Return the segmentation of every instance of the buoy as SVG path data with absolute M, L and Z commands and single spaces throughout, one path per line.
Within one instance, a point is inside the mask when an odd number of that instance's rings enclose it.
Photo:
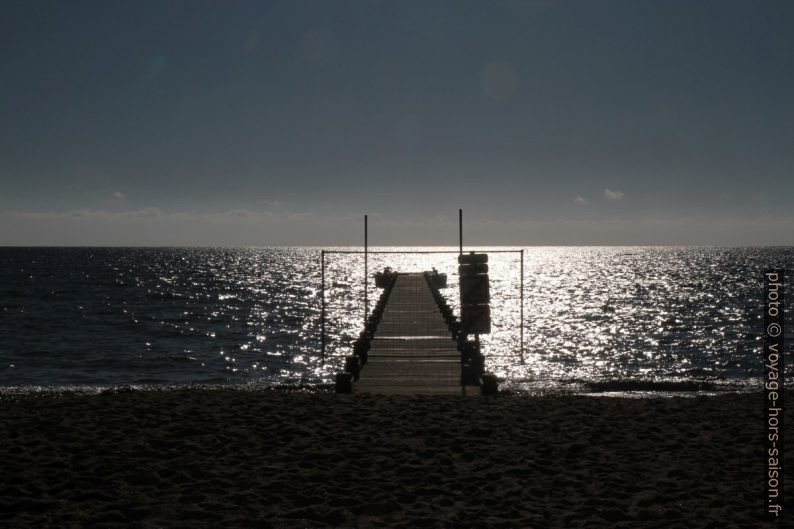
M 483 264 L 488 262 L 488 254 L 472 252 L 468 254 L 460 254 L 458 258 L 459 264 Z

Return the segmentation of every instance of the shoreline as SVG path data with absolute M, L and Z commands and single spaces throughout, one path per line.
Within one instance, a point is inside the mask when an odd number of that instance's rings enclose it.
M 762 517 L 763 421 L 760 392 L 688 398 L 594 398 L 577 395 L 538 396 L 502 395 L 493 397 L 341 395 L 280 390 L 244 391 L 226 388 L 17 396 L 4 400 L 0 410 L 0 521 L 14 527 L 448 527 L 754 527 Z
M 621 398 L 640 398 L 709 397 L 730 394 L 744 394 L 761 391 L 763 387 L 760 378 L 754 382 L 729 380 L 685 380 L 671 379 L 649 380 L 627 378 L 587 381 L 582 379 L 535 381 L 530 382 L 499 379 L 499 394 L 505 396 L 533 397 L 556 396 L 605 396 Z M 105 393 L 194 390 L 262 392 L 271 391 L 334 394 L 334 383 L 307 383 L 285 384 L 247 382 L 239 383 L 197 383 L 176 384 L 66 384 L 42 385 L 16 385 L 0 386 L 0 401 L 11 398 L 41 395 L 91 395 Z M 786 377 L 785 390 L 794 390 L 794 378 Z

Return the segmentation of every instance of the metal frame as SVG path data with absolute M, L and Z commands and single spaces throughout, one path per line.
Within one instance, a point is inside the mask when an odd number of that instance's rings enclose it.
M 367 324 L 368 312 L 368 216 L 364 214 L 364 313 L 363 322 L 365 328 Z
M 365 233 L 365 250 L 321 250 L 321 357 L 324 365 L 326 354 L 326 308 L 325 285 L 325 270 L 326 254 L 365 254 L 365 289 L 364 293 L 365 309 L 364 318 L 365 326 L 368 315 L 368 257 L 369 253 L 376 254 L 457 254 L 462 253 L 462 247 L 458 250 L 377 250 L 369 251 Z M 487 253 L 520 253 L 520 258 L 520 345 L 519 352 L 521 364 L 525 365 L 524 350 L 524 249 L 517 250 L 470 250 L 474 251 L 481 251 Z

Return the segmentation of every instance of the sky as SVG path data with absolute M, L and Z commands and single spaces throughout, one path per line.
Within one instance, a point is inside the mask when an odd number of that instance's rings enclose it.
M 794 244 L 794 3 L 787 1 L 679 0 L 321 1 L 80 1 L 6 0 L 0 4 L 0 245 L 361 245 L 363 215 L 369 213 L 371 245 L 457 244 L 457 208 L 464 208 L 466 243 L 526 245 L 609 244 Z

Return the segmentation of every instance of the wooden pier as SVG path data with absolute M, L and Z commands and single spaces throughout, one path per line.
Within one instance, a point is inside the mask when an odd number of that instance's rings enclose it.
M 389 394 L 479 394 L 479 387 L 463 386 L 461 375 L 461 356 L 457 344 L 424 273 L 402 273 L 397 275 L 379 315 L 379 320 L 372 334 L 365 360 L 359 371 L 359 378 L 352 386 L 352 392 L 367 392 Z
M 435 394 L 471 394 L 494 395 L 499 391 L 496 374 L 486 372 L 480 345 L 480 335 L 491 333 L 490 294 L 487 253 L 470 250 L 464 255 L 462 209 L 459 209 L 459 250 L 383 250 L 370 252 L 368 244 L 368 216 L 364 215 L 364 252 L 353 250 L 321 250 L 321 277 L 320 344 L 322 363 L 326 362 L 326 255 L 363 253 L 363 300 L 364 328 L 354 342 L 351 355 L 345 357 L 343 370 L 336 373 L 335 386 L 336 393 Z M 369 311 L 369 278 L 368 257 L 370 253 L 457 254 L 461 313 L 458 319 L 438 289 L 446 286 L 447 275 L 436 271 L 420 273 L 395 273 L 388 267 L 375 275 L 375 285 L 384 290 L 373 312 Z M 524 249 L 516 250 L 491 250 L 498 253 L 520 253 L 520 336 L 519 357 L 524 364 Z

